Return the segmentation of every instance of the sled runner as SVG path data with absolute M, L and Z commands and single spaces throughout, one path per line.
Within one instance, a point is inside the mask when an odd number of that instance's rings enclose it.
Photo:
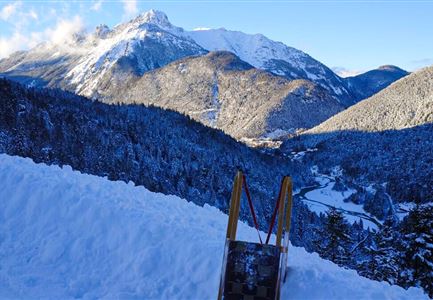
M 287 176 L 283 178 L 267 237 L 265 242 L 262 241 L 257 220 L 246 181 L 246 177 L 238 170 L 234 183 L 230 204 L 229 216 L 221 277 L 218 300 L 278 300 L 280 297 L 281 284 L 285 281 L 286 273 L 292 203 L 292 185 L 291 178 Z M 239 216 L 240 202 L 242 191 L 242 187 L 244 187 L 248 202 L 256 229 L 258 233 L 260 243 L 255 243 L 236 240 L 237 225 Z M 276 240 L 276 245 L 270 245 L 269 241 L 277 215 L 278 212 L 278 220 Z M 284 203 L 287 197 L 287 205 Z

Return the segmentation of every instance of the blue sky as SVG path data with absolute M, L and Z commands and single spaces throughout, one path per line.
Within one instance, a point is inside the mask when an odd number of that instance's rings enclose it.
M 178 1 L 171 0 L 143 1 L 126 0 L 122 1 L 102 0 L 78 1 L 55 1 L 39 0 L 5 1 L 0 0 L 0 57 L 4 57 L 13 51 L 31 47 L 43 40 L 59 38 L 81 28 L 91 32 L 96 25 L 103 23 L 111 27 L 152 8 L 164 11 L 174 25 L 189 29 L 200 27 L 215 28 L 223 27 L 250 33 L 261 33 L 272 39 L 277 40 L 304 51 L 332 68 L 337 67 L 350 73 L 363 71 L 385 64 L 394 64 L 411 71 L 427 65 L 433 65 L 433 0 L 392 1 L 348 0 L 270 0 L 228 1 L 230 0 Z

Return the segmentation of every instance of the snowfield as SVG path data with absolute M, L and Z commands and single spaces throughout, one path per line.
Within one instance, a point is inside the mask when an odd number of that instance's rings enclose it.
M 94 298 L 123 299 L 216 299 L 227 221 L 227 216 L 215 208 L 208 206 L 200 207 L 177 197 L 153 193 L 131 183 L 113 182 L 103 178 L 82 174 L 67 167 L 48 166 L 31 162 L 32 160 L 0 154 L 0 298 L 47 299 Z M 411 288 L 407 291 L 399 287 L 373 281 L 358 276 L 355 271 L 342 269 L 330 262 L 321 259 L 315 254 L 308 254 L 302 248 L 290 247 L 289 252 L 289 277 L 283 288 L 282 299 L 428 299 L 420 289 Z M 240 224 L 238 237 L 252 241 L 257 241 L 256 233 L 253 228 Z

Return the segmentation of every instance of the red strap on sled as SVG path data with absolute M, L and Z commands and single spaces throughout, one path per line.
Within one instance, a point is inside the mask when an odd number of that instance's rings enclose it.
M 276 204 L 272 217 L 271 222 L 268 233 L 265 244 L 268 244 L 270 239 L 270 237 L 272 233 L 275 222 L 276 216 L 278 211 L 280 198 L 281 196 L 283 186 L 283 182 L 281 182 L 281 184 L 279 194 L 277 199 Z
M 243 177 L 243 183 L 248 202 L 253 219 L 255 227 L 257 231 L 259 238 L 261 244 L 263 244 L 259 230 L 259 227 L 258 222 L 256 216 L 251 198 L 246 180 L 246 176 L 244 174 Z

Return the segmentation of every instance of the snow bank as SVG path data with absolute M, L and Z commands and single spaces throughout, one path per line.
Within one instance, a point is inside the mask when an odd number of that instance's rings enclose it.
M 219 210 L 209 206 L 199 207 L 176 197 L 152 193 L 143 188 L 121 182 L 112 182 L 105 179 L 76 172 L 67 167 L 48 166 L 34 163 L 29 159 L 0 155 L 0 298 L 43 298 L 58 299 L 62 298 L 183 299 L 216 299 L 227 219 Z M 421 299 L 428 298 L 418 289 L 407 290 L 359 277 L 354 271 L 342 269 L 314 254 L 309 254 L 300 248 L 290 247 L 289 264 L 290 272 L 288 281 L 283 288 L 282 299 Z M 248 226 L 240 223 L 239 234 L 242 239 L 256 240 L 256 233 Z

